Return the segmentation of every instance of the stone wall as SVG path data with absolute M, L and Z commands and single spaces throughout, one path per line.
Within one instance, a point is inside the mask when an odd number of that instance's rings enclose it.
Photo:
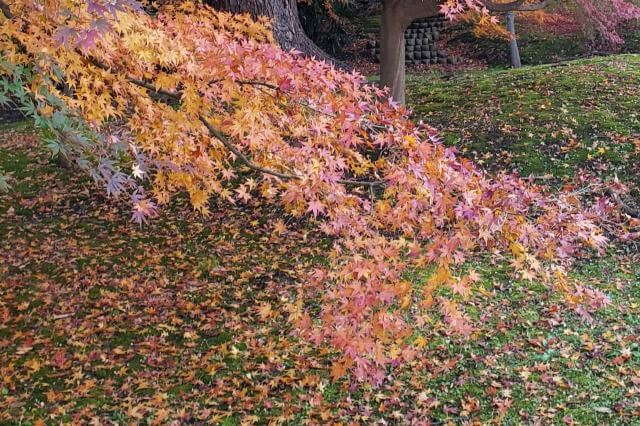
M 405 59 L 407 65 L 424 64 L 453 64 L 458 62 L 458 58 L 451 57 L 445 52 L 436 48 L 436 42 L 440 39 L 442 30 L 444 29 L 447 23 L 447 19 L 443 15 L 435 17 L 420 19 L 413 22 L 405 32 Z M 380 61 L 380 45 L 379 41 L 375 41 L 370 44 L 370 50 L 376 61 Z

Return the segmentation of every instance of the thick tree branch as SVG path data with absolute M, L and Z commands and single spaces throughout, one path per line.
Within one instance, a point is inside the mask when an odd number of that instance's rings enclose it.
M 493 12 L 500 12 L 523 11 L 533 11 L 542 10 L 555 0 L 544 0 L 538 3 L 530 4 L 526 4 L 524 0 L 518 0 L 507 3 L 497 3 L 490 0 L 481 0 L 481 3 L 489 10 Z
M 402 21 L 402 26 L 408 26 L 413 21 L 417 19 L 436 15 L 439 11 L 439 7 L 440 5 L 438 0 L 393 0 L 385 2 L 385 6 L 391 9 Z
M 0 10 L 7 19 L 14 19 L 14 16 L 11 11 L 8 5 L 1 0 L 0 1 Z
M 498 3 L 488 0 L 481 0 L 481 2 L 488 10 L 496 12 L 505 12 L 517 10 L 526 2 L 523 0 L 518 0 L 507 3 Z

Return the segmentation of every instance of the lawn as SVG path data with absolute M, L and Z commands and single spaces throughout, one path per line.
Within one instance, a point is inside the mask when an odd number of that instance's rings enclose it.
M 477 257 L 475 268 L 483 276 L 483 289 L 468 303 L 467 312 L 477 319 L 477 332 L 468 340 L 450 335 L 438 314 L 424 316 L 425 327 L 415 329 L 414 343 L 422 355 L 406 369 L 390 372 L 389 379 L 379 390 L 331 379 L 328 368 L 333 354 L 295 338 L 287 321 L 308 270 L 322 261 L 328 245 L 307 224 L 295 222 L 278 211 L 212 202 L 212 218 L 204 219 L 193 213 L 186 200 L 178 200 L 159 218 L 140 228 L 132 223 L 127 207 L 108 201 L 88 180 L 52 163 L 31 127 L 24 123 L 0 128 L 0 167 L 11 174 L 12 191 L 0 195 L 0 423 L 25 425 L 71 423 L 163 424 L 170 422 L 201 424 L 291 424 L 372 423 L 383 419 L 392 425 L 427 419 L 436 424 L 468 422 L 506 424 L 640 424 L 640 256 L 634 245 L 613 244 L 606 256 L 576 265 L 575 277 L 610 294 L 613 303 L 586 323 L 543 285 L 516 280 L 506 264 Z M 442 129 L 445 139 L 491 168 L 569 177 L 580 168 L 636 181 L 640 63 L 637 55 L 512 71 L 495 71 L 411 79 L 411 101 L 420 117 Z M 267 217 L 282 217 L 287 230 L 273 229 Z M 428 271 L 415 272 L 416 286 L 428 278 Z
M 640 55 L 619 55 L 614 56 L 523 68 L 516 70 L 498 70 L 476 71 L 451 75 L 431 74 L 409 78 L 410 105 L 414 108 L 417 117 L 441 130 L 446 143 L 454 145 L 478 163 L 494 170 L 515 170 L 526 176 L 551 174 L 556 177 L 572 177 L 581 169 L 603 177 L 618 177 L 636 184 L 640 182 Z

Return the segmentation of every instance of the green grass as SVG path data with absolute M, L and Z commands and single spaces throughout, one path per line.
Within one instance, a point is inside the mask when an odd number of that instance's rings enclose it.
M 495 170 L 515 170 L 524 175 L 538 175 L 551 174 L 557 177 L 572 177 L 580 170 L 586 170 L 603 177 L 619 177 L 635 183 L 640 183 L 639 161 L 640 119 L 640 55 L 620 55 L 564 63 L 557 65 L 544 65 L 512 70 L 475 71 L 451 75 L 431 75 L 409 77 L 408 102 L 415 111 L 415 116 L 440 129 L 446 143 L 456 147 L 480 164 Z

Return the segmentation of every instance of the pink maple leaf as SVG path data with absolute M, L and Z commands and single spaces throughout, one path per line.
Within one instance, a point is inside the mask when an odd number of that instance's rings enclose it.
M 325 211 L 325 207 L 323 203 L 318 200 L 314 200 L 310 202 L 308 207 L 307 212 L 313 212 L 314 216 L 317 217 L 317 216 Z

